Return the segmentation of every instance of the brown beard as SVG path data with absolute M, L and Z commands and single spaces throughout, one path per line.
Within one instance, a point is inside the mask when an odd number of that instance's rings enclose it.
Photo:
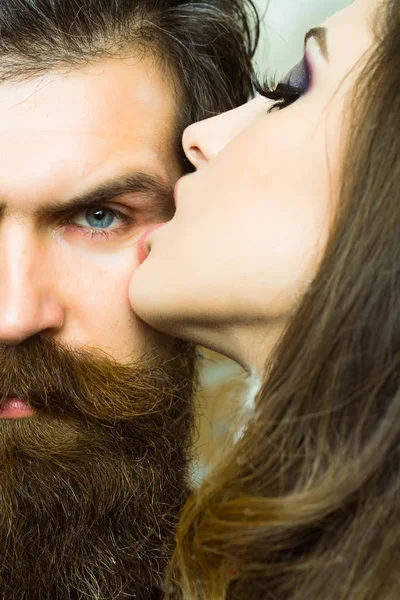
M 115 600 L 130 598 L 147 600 L 157 597 L 173 546 L 175 529 L 180 510 L 187 494 L 187 452 L 192 432 L 193 414 L 194 350 L 177 342 L 174 355 L 167 360 L 154 356 L 136 365 L 124 366 L 103 355 L 63 348 L 49 340 L 35 338 L 17 347 L 0 346 L 0 398 L 19 397 L 31 403 L 38 413 L 30 418 L 0 421 L 0 597 L 4 600 Z

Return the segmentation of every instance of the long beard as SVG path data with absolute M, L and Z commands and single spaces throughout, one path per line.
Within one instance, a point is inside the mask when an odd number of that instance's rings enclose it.
M 152 356 L 145 364 L 124 366 L 103 356 L 69 350 L 43 339 L 34 339 L 21 347 L 0 347 L 0 396 L 24 398 L 38 411 L 32 418 L 0 421 L 0 597 L 4 600 L 115 600 L 130 598 L 147 600 L 157 597 L 170 556 L 178 517 L 187 493 L 187 452 L 193 425 L 192 401 L 194 374 L 194 354 L 192 348 L 176 346 L 175 355 L 167 360 Z

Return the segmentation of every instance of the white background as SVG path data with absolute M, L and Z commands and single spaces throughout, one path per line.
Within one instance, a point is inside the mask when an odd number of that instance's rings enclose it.
M 311 28 L 319 25 L 329 16 L 351 3 L 352 0 L 253 0 L 261 15 L 265 14 L 262 30 L 262 37 L 256 60 L 257 70 L 263 73 L 267 70 L 269 75 L 283 75 L 302 58 L 304 35 Z

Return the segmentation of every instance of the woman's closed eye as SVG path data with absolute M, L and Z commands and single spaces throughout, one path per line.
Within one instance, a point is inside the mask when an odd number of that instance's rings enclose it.
M 275 86 L 267 80 L 263 82 L 256 80 L 254 86 L 256 92 L 266 98 L 274 101 L 274 103 L 269 109 L 270 112 L 275 109 L 280 110 L 292 104 L 309 90 L 312 82 L 311 71 L 306 54 L 301 61 L 283 78 L 279 84 Z

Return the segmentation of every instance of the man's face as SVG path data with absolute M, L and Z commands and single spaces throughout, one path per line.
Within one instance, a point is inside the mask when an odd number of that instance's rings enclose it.
M 173 209 L 171 190 L 180 170 L 174 149 L 175 100 L 166 78 L 150 59 L 135 60 L 113 60 L 61 75 L 53 74 L 21 83 L 0 84 L 0 566 L 0 587 L 4 600 L 81 600 L 85 598 L 156 598 L 173 542 L 175 525 L 187 491 L 185 452 L 190 439 L 192 414 L 193 351 L 178 342 L 162 336 L 143 325 L 130 310 L 127 285 L 138 263 L 136 245 L 145 228 L 169 217 Z
M 17 344 L 37 333 L 45 333 L 58 341 L 78 347 L 99 347 L 121 362 L 126 362 L 141 355 L 155 345 L 168 344 L 167 340 L 140 322 L 130 309 L 128 298 L 128 283 L 138 264 L 135 245 L 146 228 L 173 215 L 172 191 L 174 183 L 181 173 L 174 146 L 175 134 L 175 98 L 166 76 L 157 66 L 154 58 L 111 60 L 62 74 L 51 74 L 22 83 L 1 83 L 0 88 L 0 343 Z

